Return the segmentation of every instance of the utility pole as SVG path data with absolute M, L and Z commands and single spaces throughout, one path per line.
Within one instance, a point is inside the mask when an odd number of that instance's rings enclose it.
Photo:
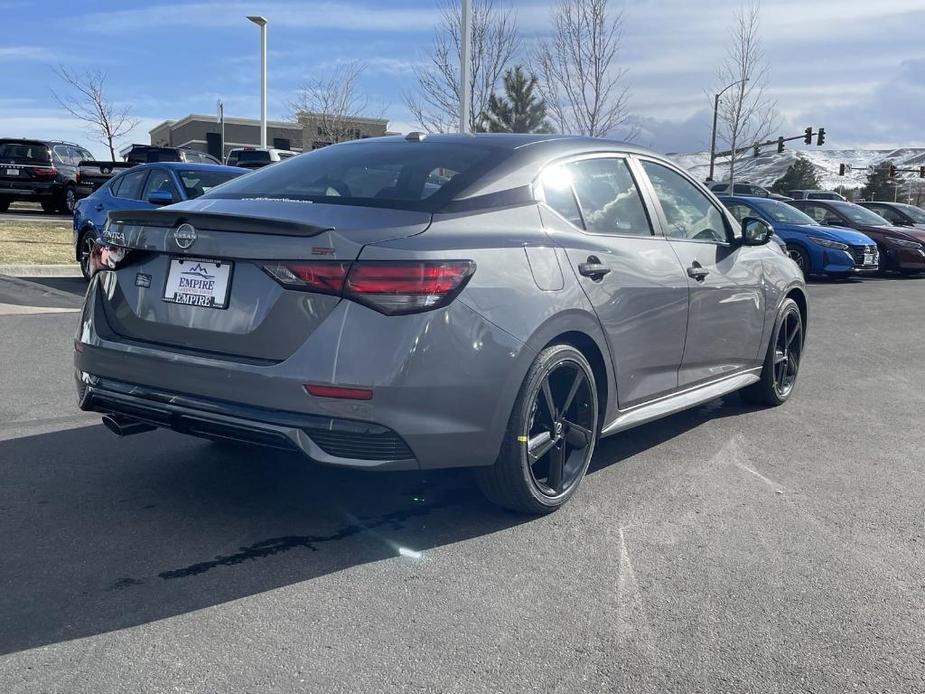
M 217 109 L 220 128 L 220 156 L 219 158 L 221 163 L 225 163 L 225 133 L 224 112 L 223 101 L 220 97 L 217 101 Z
M 743 80 L 740 80 L 728 85 L 715 95 L 714 102 L 713 118 L 711 142 L 710 155 L 710 165 L 708 181 L 712 183 L 714 176 L 714 167 L 716 156 L 716 142 L 717 130 L 718 110 L 720 98 L 727 90 L 741 83 L 749 81 L 747 77 Z M 729 194 L 731 195 L 735 193 L 730 189 Z
M 261 33 L 260 61 L 261 67 L 260 97 L 261 109 L 260 132 L 260 148 L 267 148 L 267 23 L 267 19 L 262 16 L 248 16 L 247 19 L 260 27 Z
M 459 133 L 469 133 L 470 105 L 470 70 L 471 28 L 472 13 L 471 8 L 471 0 L 461 0 L 461 28 L 460 65 L 460 100 Z

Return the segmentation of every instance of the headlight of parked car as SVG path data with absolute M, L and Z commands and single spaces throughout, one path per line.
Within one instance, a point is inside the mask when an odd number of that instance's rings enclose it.
M 809 237 L 813 242 L 819 245 L 827 248 L 831 248 L 845 251 L 849 250 L 849 246 L 843 243 L 838 242 L 818 237 Z
M 922 244 L 914 241 L 887 237 L 885 239 L 886 243 L 892 246 L 904 249 L 916 250 L 923 248 Z

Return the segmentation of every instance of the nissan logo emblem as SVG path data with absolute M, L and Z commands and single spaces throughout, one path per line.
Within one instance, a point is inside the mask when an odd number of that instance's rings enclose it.
M 191 224 L 185 223 L 177 227 L 177 228 L 173 233 L 174 240 L 179 248 L 184 250 L 190 248 L 197 239 L 197 234 L 195 229 Z

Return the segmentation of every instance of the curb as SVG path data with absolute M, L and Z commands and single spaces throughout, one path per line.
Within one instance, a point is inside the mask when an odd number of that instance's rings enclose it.
M 80 265 L 75 264 L 43 265 L 31 265 L 27 264 L 13 265 L 0 265 L 0 275 L 4 275 L 12 277 L 81 277 Z

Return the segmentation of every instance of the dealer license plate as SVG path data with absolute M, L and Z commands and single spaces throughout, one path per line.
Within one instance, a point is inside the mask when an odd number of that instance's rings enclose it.
M 231 277 L 232 263 L 225 261 L 214 261 L 191 258 L 175 258 L 170 261 L 169 272 L 162 299 L 167 302 L 221 309 L 227 308 Z
M 7 176 L 18 176 L 19 174 L 19 169 L 11 168 L 7 168 L 5 172 Z
M 870 265 L 874 263 L 874 259 L 873 254 L 867 253 L 864 254 L 864 259 L 863 264 L 866 265 Z

